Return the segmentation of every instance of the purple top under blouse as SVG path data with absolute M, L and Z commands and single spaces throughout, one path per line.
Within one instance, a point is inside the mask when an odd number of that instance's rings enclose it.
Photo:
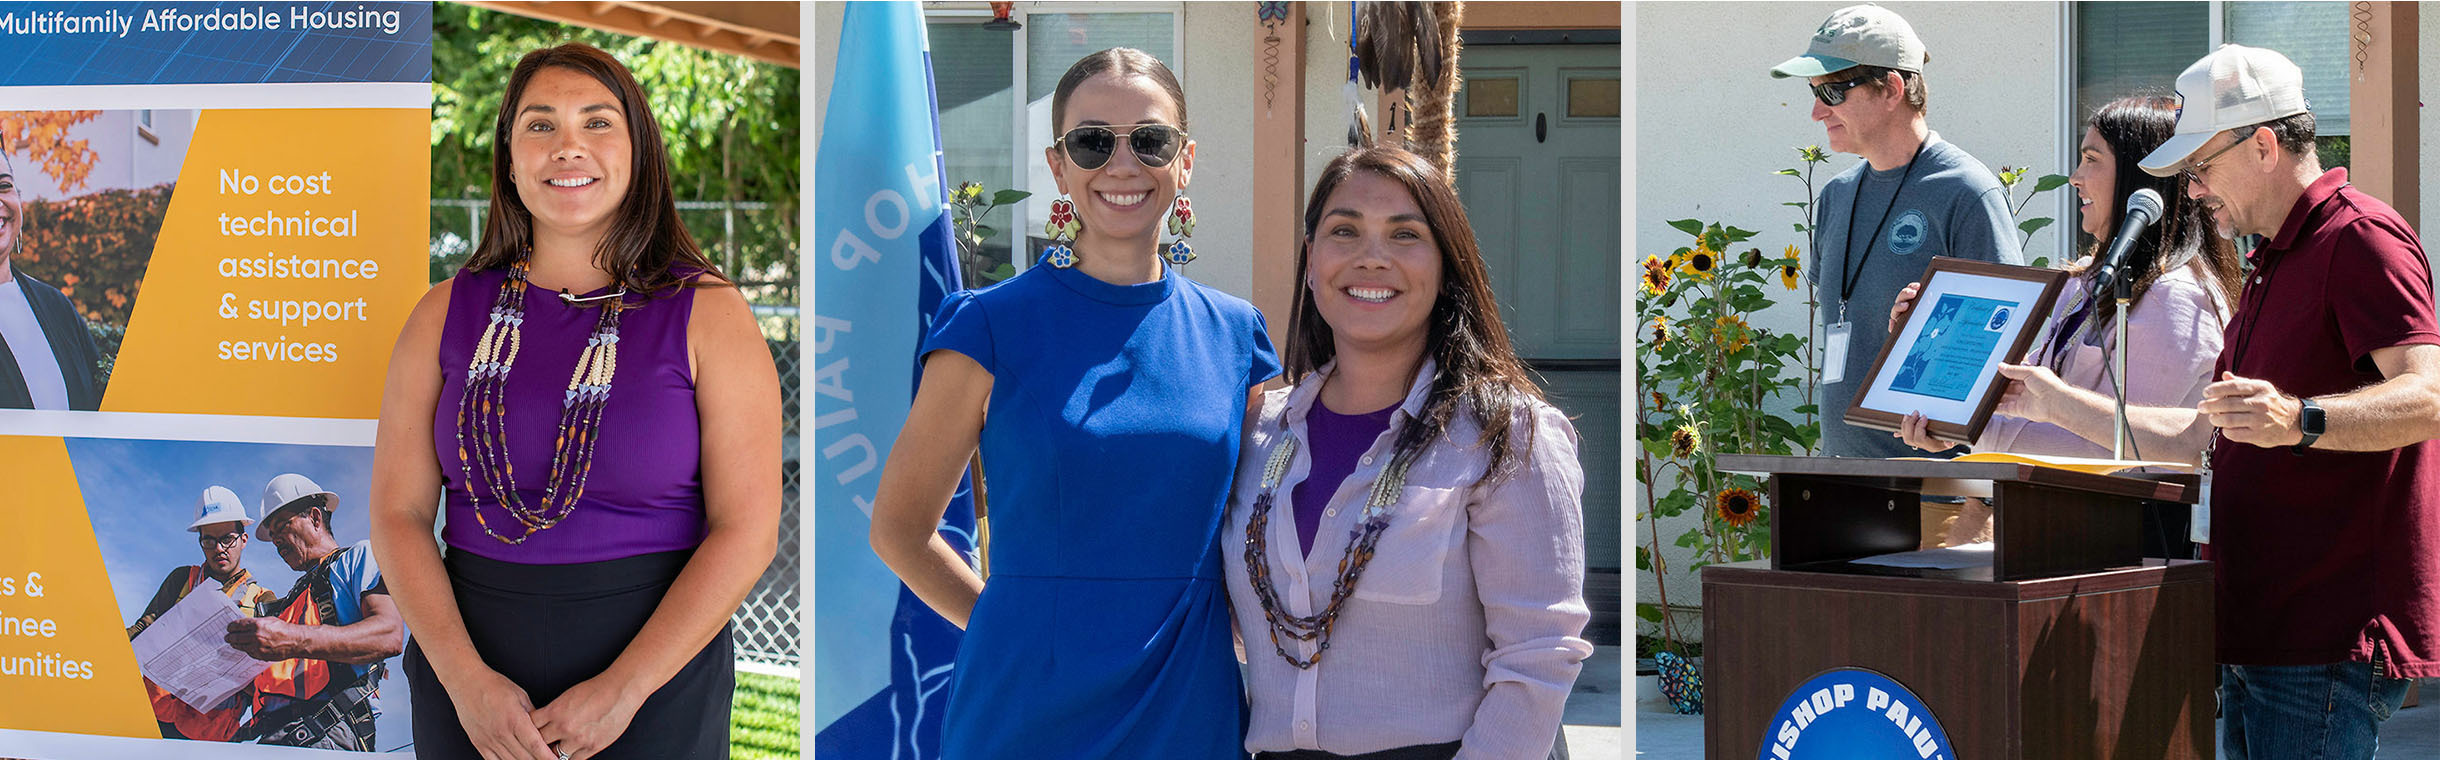
M 1293 512 L 1303 554 L 1310 556 L 1322 516 L 1345 480 L 1355 469 L 1359 459 L 1387 429 L 1392 415 L 1399 407 L 1398 403 L 1367 414 L 1346 415 L 1331 411 L 1317 400 L 1307 420 L 1312 465 L 1307 478 L 1292 489 Z M 1362 504 L 1367 497 L 1357 496 L 1349 504 Z
M 514 546 L 494 538 L 477 522 L 458 445 L 458 411 L 467 381 L 467 368 L 508 269 L 484 271 L 462 271 L 456 276 L 438 354 L 444 381 L 435 411 L 434 440 L 444 481 L 444 522 L 440 536 L 450 547 L 495 560 L 532 564 L 566 564 L 596 562 L 699 546 L 707 530 L 700 472 L 700 433 L 686 337 L 695 290 L 682 287 L 653 299 L 631 294 L 620 320 L 617 360 L 588 479 L 571 515 Z M 559 431 L 564 396 L 571 375 L 599 317 L 598 308 L 564 303 L 555 291 L 527 289 L 521 347 L 506 382 L 506 424 L 510 464 L 516 476 L 516 493 L 528 506 L 538 506 L 552 466 L 552 445 Z M 483 516 L 493 530 L 513 538 L 525 529 L 486 492 L 482 500 Z M 608 288 L 581 295 L 607 294 Z

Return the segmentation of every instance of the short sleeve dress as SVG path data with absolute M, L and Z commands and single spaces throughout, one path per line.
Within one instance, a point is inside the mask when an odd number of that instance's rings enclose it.
M 964 353 L 994 376 L 980 444 L 987 481 L 992 534 L 991 571 L 956 658 L 942 739 L 944 758 L 1240 758 L 1244 711 L 1217 538 L 1238 453 L 1247 390 L 1280 372 L 1262 317 L 1250 304 L 1169 271 L 1156 283 L 1112 285 L 1075 270 L 1038 265 L 1004 283 L 944 299 L 923 350 Z

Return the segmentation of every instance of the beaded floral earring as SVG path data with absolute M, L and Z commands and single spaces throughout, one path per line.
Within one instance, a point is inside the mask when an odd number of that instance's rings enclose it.
M 1052 266 L 1063 269 L 1072 268 L 1078 260 L 1072 244 L 1082 226 L 1076 217 L 1072 201 L 1064 196 L 1052 202 L 1048 221 L 1045 228 L 1045 235 L 1053 241 L 1045 250 L 1046 257 Z
M 1186 239 L 1191 236 L 1194 225 L 1194 219 L 1189 199 L 1182 193 L 1176 198 L 1172 213 L 1167 223 L 1167 230 L 1178 237 L 1166 247 L 1165 258 L 1173 266 L 1182 267 L 1192 262 L 1196 257 Z

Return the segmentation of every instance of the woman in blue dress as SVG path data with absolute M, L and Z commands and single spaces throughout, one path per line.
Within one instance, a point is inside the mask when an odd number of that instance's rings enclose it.
M 1182 88 L 1167 67 L 1143 52 L 1123 48 L 1096 52 L 1073 65 L 1054 90 L 1051 115 L 1060 137 L 1044 154 L 1065 199 L 1052 209 L 1053 238 L 1075 231 L 1073 249 L 1054 244 L 1035 266 L 1006 282 L 944 299 L 923 349 L 924 378 L 884 472 L 873 510 L 872 544 L 879 555 L 931 608 L 967 629 L 956 661 L 941 741 L 944 758 L 1240 758 L 1244 712 L 1217 539 L 1252 391 L 1280 371 L 1260 314 L 1246 302 L 1183 277 L 1158 249 L 1163 220 L 1190 179 L 1194 161 Z M 960 474 L 979 445 L 986 472 L 993 538 L 989 584 L 935 531 Z

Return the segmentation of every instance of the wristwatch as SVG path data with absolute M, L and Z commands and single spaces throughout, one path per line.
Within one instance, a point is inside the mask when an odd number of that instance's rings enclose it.
M 2300 406 L 2298 425 L 2302 434 L 2301 440 L 2291 448 L 2294 453 L 2301 456 L 2320 437 L 2326 432 L 2326 418 L 2323 410 L 2312 398 L 2298 398 Z

